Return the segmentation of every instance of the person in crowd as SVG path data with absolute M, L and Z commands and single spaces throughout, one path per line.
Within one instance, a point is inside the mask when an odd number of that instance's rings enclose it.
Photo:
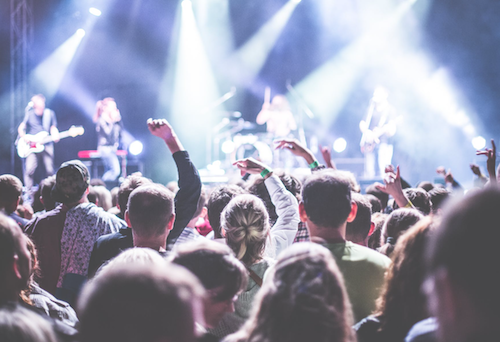
M 201 181 L 198 173 L 172 127 L 165 119 L 154 120 L 149 118 L 147 124 L 151 134 L 163 139 L 169 149 L 176 164 L 179 177 L 179 190 L 173 199 L 172 208 L 175 212 L 173 227 L 167 232 L 158 230 L 157 233 L 166 237 L 166 246 L 172 245 L 192 218 L 196 210 L 201 191 Z M 89 267 L 90 271 L 89 278 L 107 261 L 119 254 L 123 250 L 136 246 L 134 239 L 132 226 L 128 222 L 128 227 L 121 230 L 117 233 L 104 236 L 97 241 L 93 249 Z M 131 175 L 128 181 L 124 181 L 120 187 L 118 198 L 118 205 L 124 217 L 128 208 L 131 193 L 143 185 L 153 185 L 152 181 L 137 175 Z M 149 210 L 160 212 L 161 217 L 166 213 L 160 208 L 148 207 L 147 203 L 135 202 L 138 208 L 131 210 L 136 213 L 138 225 L 140 225 L 140 215 L 146 216 L 146 220 L 155 219 Z M 170 195 L 165 195 L 166 187 L 157 184 L 155 193 L 161 197 L 170 197 Z M 165 248 L 163 241 L 156 241 L 155 246 L 148 244 L 147 247 L 158 249 Z M 151 194 L 153 201 L 155 194 Z M 157 199 L 157 203 L 161 202 L 161 199 Z M 133 213 L 131 220 L 135 220 Z M 162 236 L 155 236 L 161 240 Z
M 405 195 L 409 200 L 412 204 L 414 208 L 418 210 L 425 215 L 429 215 L 432 211 L 432 203 L 429 195 L 427 191 L 421 188 L 407 188 L 403 190 Z M 393 210 L 400 208 L 396 201 L 393 204 Z
M 299 206 L 301 220 L 305 222 L 312 238 L 317 238 L 326 242 L 325 246 L 332 252 L 344 277 L 348 294 L 353 307 L 354 316 L 356 322 L 369 315 L 375 308 L 375 302 L 379 295 L 384 279 L 384 274 L 390 264 L 390 259 L 383 255 L 373 250 L 346 240 L 346 226 L 348 222 L 352 222 L 356 216 L 357 206 L 351 198 L 351 188 L 349 180 L 342 174 L 336 171 L 324 170 L 308 177 L 303 184 L 302 201 Z
M 356 216 L 352 222 L 348 222 L 346 226 L 346 240 L 351 241 L 362 246 L 368 247 L 368 239 L 370 232 L 372 232 L 375 227 L 371 219 L 372 212 L 370 202 L 362 195 L 352 191 L 351 195 L 352 201 L 356 202 L 357 209 Z
M 96 195 L 97 200 L 96 205 L 100 207 L 105 211 L 109 211 L 110 207 L 111 209 L 112 203 L 111 205 L 112 200 L 110 191 L 105 187 L 103 186 L 91 186 L 94 191 Z
M 207 213 L 207 209 L 205 205 L 206 203 L 206 190 L 202 187 L 201 193 L 198 202 L 196 211 L 192 219 L 188 222 L 186 226 L 177 240 L 176 239 L 175 245 L 177 245 L 191 241 L 201 239 L 205 239 L 198 231 L 196 227 L 197 222 L 205 217 Z
M 442 209 L 446 204 L 449 199 L 451 194 L 449 190 L 443 187 L 435 187 L 435 188 L 429 191 L 428 194 L 429 194 L 432 206 L 432 214 L 437 215 L 441 214 L 442 210 Z
M 2 210 L 18 224 L 22 228 L 24 228 L 28 222 L 28 220 L 20 216 L 16 212 L 17 208 L 20 202 L 21 197 L 22 193 L 22 182 L 16 176 L 8 174 L 0 175 L 0 210 Z
M 429 316 L 427 309 L 425 296 L 421 289 L 425 276 L 425 266 L 424 257 L 428 237 L 435 228 L 435 223 L 429 217 L 420 221 L 401 236 L 392 255 L 392 263 L 387 274 L 383 291 L 377 302 L 377 308 L 373 314 L 364 319 L 355 326 L 359 342 L 402 342 L 410 329 L 415 323 Z
M 379 212 L 382 212 L 382 204 L 379 198 L 371 194 L 364 194 L 365 198 L 369 201 L 372 207 L 372 214 Z
M 220 218 L 222 212 L 227 205 L 235 196 L 249 193 L 241 187 L 233 184 L 234 185 L 223 185 L 219 186 L 212 191 L 208 200 L 207 205 L 208 217 L 210 225 L 214 233 L 207 236 L 209 237 L 213 236 L 213 239 L 226 242 L 221 233 Z
M 57 337 L 64 341 L 74 341 L 77 331 L 73 328 L 65 324 L 58 324 L 58 322 L 50 317 L 43 311 L 23 301 L 23 291 L 29 286 L 31 271 L 31 262 L 30 253 L 28 249 L 28 239 L 19 226 L 12 219 L 1 213 L 0 214 L 0 309 L 9 308 L 20 306 L 41 317 L 50 324 L 57 333 Z M 33 325 L 37 324 L 34 319 Z
M 428 297 L 431 311 L 437 318 L 439 340 L 463 342 L 470 341 L 496 341 L 500 333 L 498 306 L 499 302 L 498 289 L 500 285 L 500 277 L 497 270 L 498 250 L 497 246 L 500 236 L 500 232 L 497 228 L 500 221 L 500 191 L 496 188 L 489 188 L 466 197 L 445 210 L 442 222 L 430 239 L 427 256 L 427 278 L 423 287 Z
M 256 299 L 255 309 L 246 324 L 237 332 L 227 337 L 223 342 L 248 342 L 252 341 L 267 342 L 296 342 L 307 341 L 324 342 L 331 341 L 348 342 L 356 340 L 351 328 L 353 321 L 351 308 L 344 284 L 342 275 L 334 259 L 328 249 L 316 244 L 305 242 L 292 245 L 279 256 L 275 266 L 267 277 L 261 290 Z
M 381 245 L 380 240 L 381 242 L 381 232 L 386 220 L 389 215 L 384 213 L 378 212 L 377 212 L 372 215 L 372 221 L 374 225 L 374 228 L 368 238 L 368 247 L 374 250 L 378 250 L 379 249 Z
M 374 196 L 380 200 L 382 209 L 383 213 L 387 207 L 389 200 L 389 195 L 381 190 L 377 188 L 376 184 L 375 183 L 368 186 L 365 191 L 366 194 Z
M 243 262 L 250 275 L 248 284 L 244 292 L 239 295 L 235 305 L 235 313 L 226 314 L 219 325 L 211 332 L 218 337 L 222 337 L 239 329 L 244 322 L 249 316 L 254 297 L 261 287 L 264 274 L 273 262 L 275 257 L 292 244 L 296 234 L 299 220 L 297 199 L 288 191 L 278 177 L 265 165 L 253 159 L 238 160 L 235 164 L 242 173 L 259 174 L 265 179 L 265 183 L 275 207 L 278 218 L 274 225 L 270 226 L 269 215 L 262 200 L 253 195 L 247 194 L 234 197 L 224 209 L 221 215 L 221 225 L 227 244 L 234 252 L 237 258 Z
M 106 342 L 111 341 L 134 342 L 138 341 L 151 342 L 163 341 L 192 342 L 197 341 L 195 323 L 203 319 L 201 301 L 205 293 L 198 279 L 188 271 L 179 266 L 166 262 L 154 251 L 141 248 L 135 248 L 126 251 L 108 264 L 84 288 L 78 304 L 78 311 L 80 319 L 80 342 Z
M 382 228 L 379 252 L 385 255 L 390 256 L 400 236 L 407 230 L 418 222 L 424 217 L 418 210 L 412 209 L 404 208 L 395 210 L 388 216 Z
M 54 201 L 61 203 L 56 208 L 36 218 L 26 226 L 26 232 L 33 240 L 38 251 L 41 275 L 39 285 L 45 290 L 70 304 L 74 302 L 87 275 L 91 250 L 93 245 L 99 236 L 106 234 L 113 233 L 126 226 L 125 222 L 99 208 L 86 200 L 89 189 L 89 173 L 87 168 L 80 160 L 72 160 L 62 164 L 56 175 L 56 182 L 50 194 Z
M 93 119 L 95 124 L 98 137 L 97 147 L 104 165 L 105 171 L 101 179 L 105 182 L 114 182 L 120 174 L 121 170 L 119 161 L 117 156 L 117 152 L 123 129 L 123 124 L 121 118 L 120 112 L 117 108 L 116 101 L 112 98 L 108 97 L 97 102 L 96 107 L 96 111 Z
M 36 142 L 41 142 L 35 136 L 44 132 L 52 137 L 53 141 L 57 143 L 59 140 L 59 131 L 57 127 L 57 120 L 54 111 L 46 107 L 46 100 L 44 94 L 37 94 L 32 97 L 30 102 L 26 108 L 25 116 L 22 122 L 18 127 L 18 131 L 19 139 L 23 140 L 25 144 L 29 144 L 33 140 Z M 34 183 L 35 173 L 41 160 L 45 168 L 45 177 L 50 176 L 54 174 L 54 146 L 52 142 L 43 145 L 43 150 L 38 153 L 30 153 L 25 157 L 23 173 L 24 179 L 24 185 L 29 196 L 32 195 Z M 19 140 L 18 144 L 22 143 Z
M 248 280 L 247 271 L 245 267 L 234 255 L 231 249 L 226 245 L 205 239 L 202 240 L 189 242 L 175 247 L 171 261 L 186 268 L 198 277 L 205 289 L 207 294 L 203 301 L 204 305 L 204 325 L 198 324 L 199 331 L 207 336 L 206 328 L 215 328 L 223 318 L 224 314 L 235 312 L 234 304 L 238 295 L 246 288 Z
M 40 201 L 43 205 L 44 209 L 40 214 L 42 214 L 48 211 L 53 210 L 56 206 L 56 202 L 52 199 L 51 195 L 51 191 L 55 184 L 56 179 L 55 175 L 54 175 L 44 179 L 40 184 L 41 191 L 40 196 Z

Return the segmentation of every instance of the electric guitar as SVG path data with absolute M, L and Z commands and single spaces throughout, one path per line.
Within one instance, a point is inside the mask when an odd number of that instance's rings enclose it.
M 52 142 L 56 139 L 52 136 L 50 136 L 48 132 L 43 131 L 33 135 L 26 134 L 23 138 L 18 140 L 17 145 L 17 152 L 20 158 L 25 158 L 32 153 L 38 153 L 42 152 L 45 148 L 45 144 Z M 69 137 L 74 137 L 79 136 L 84 134 L 84 128 L 81 126 L 71 126 L 69 130 L 65 131 L 59 133 L 57 139 L 61 139 Z

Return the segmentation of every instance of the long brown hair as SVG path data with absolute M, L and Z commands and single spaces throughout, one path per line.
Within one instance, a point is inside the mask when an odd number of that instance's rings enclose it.
M 379 329 L 382 339 L 389 341 L 403 341 L 410 328 L 417 322 L 428 317 L 425 295 L 421 292 L 421 286 L 425 276 L 424 254 L 426 249 L 426 241 L 431 231 L 435 229 L 435 220 L 427 216 L 403 234 L 399 239 L 392 255 L 392 263 L 388 271 L 383 291 L 377 302 L 377 309 L 375 315 L 380 321 L 381 325 Z

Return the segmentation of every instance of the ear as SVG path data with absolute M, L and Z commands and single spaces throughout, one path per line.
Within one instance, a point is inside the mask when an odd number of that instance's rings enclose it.
M 167 230 L 169 231 L 173 229 L 173 227 L 175 220 L 175 213 L 173 213 L 167 224 Z
M 204 207 L 203 206 L 202 211 L 199 217 L 206 218 L 208 211 L 207 207 Z
M 301 222 L 305 222 L 309 219 L 308 218 L 305 208 L 304 203 L 301 201 L 299 204 L 299 214 Z
M 356 203 L 357 202 L 351 201 L 351 210 L 348 217 L 347 218 L 347 222 L 353 222 L 357 214 L 358 207 Z
M 372 221 L 370 225 L 370 229 L 368 235 L 369 236 L 371 236 L 373 233 L 375 229 L 375 223 Z
M 12 268 L 15 275 L 18 280 L 22 279 L 22 275 L 20 270 L 19 267 L 19 259 L 18 255 L 14 255 L 13 259 Z
M 128 227 L 132 227 L 129 216 L 129 212 L 130 211 L 126 210 L 124 216 L 125 222 L 126 222 Z

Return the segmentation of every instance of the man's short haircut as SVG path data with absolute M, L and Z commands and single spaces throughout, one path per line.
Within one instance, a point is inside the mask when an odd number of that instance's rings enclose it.
M 432 210 L 432 205 L 431 201 L 430 196 L 424 189 L 418 188 L 408 188 L 403 190 L 403 191 L 406 196 L 412 203 L 415 208 L 425 215 L 429 215 Z M 394 202 L 393 209 L 399 209 L 398 205 Z
M 345 222 L 351 210 L 351 189 L 350 182 L 346 179 L 344 175 L 336 171 L 325 170 L 316 173 L 308 177 L 303 185 L 302 195 L 302 199 L 306 213 L 309 219 L 315 224 L 322 227 L 338 227 Z
M 132 174 L 126 178 L 120 186 L 118 192 L 118 204 L 120 207 L 120 212 L 123 218 L 127 207 L 129 197 L 133 190 L 137 188 L 142 185 L 150 184 L 153 182 L 146 178 L 139 175 Z
M 213 229 L 215 238 L 222 238 L 220 226 L 220 216 L 223 210 L 231 200 L 233 198 L 238 195 L 245 194 L 248 192 L 240 187 L 236 185 L 224 185 L 217 188 L 212 191 L 207 203 L 208 215 L 209 222 L 212 229 Z
M 432 182 L 428 181 L 421 181 L 417 186 L 417 188 L 420 188 L 428 192 L 435 188 L 434 184 Z
M 200 299 L 203 295 L 204 291 L 201 285 L 194 275 L 181 267 L 166 262 L 162 265 L 154 264 L 123 264 L 106 270 L 102 272 L 84 287 L 79 301 L 80 335 L 80 342 L 120 341 L 124 342 L 141 341 L 147 342 L 166 341 L 174 341 L 185 342 L 195 340 L 195 306 L 200 305 Z
M 499 255 L 498 241 L 500 241 L 500 231 L 499 227 L 500 219 L 500 190 L 493 187 L 473 193 L 458 202 L 454 201 L 445 207 L 443 219 L 436 232 L 430 239 L 427 257 L 428 270 L 430 274 L 442 269 L 446 270 L 451 282 L 460 287 L 461 291 L 476 307 L 481 314 L 493 318 L 497 321 L 499 316 L 500 297 L 497 292 L 500 287 L 500 277 L 498 265 Z
M 347 222 L 346 233 L 346 239 L 353 242 L 360 243 L 364 241 L 368 235 L 371 227 L 371 216 L 372 214 L 371 205 L 364 195 L 359 194 L 355 192 L 351 192 L 352 199 L 357 205 L 357 213 L 355 219 L 351 222 Z
M 19 178 L 13 175 L 9 174 L 0 175 L 0 207 L 10 204 L 15 201 L 21 196 L 22 192 L 22 183 Z
M 246 288 L 248 278 L 246 268 L 234 255 L 232 251 L 227 245 L 205 239 L 205 240 L 186 243 L 176 247 L 172 260 L 175 264 L 183 266 L 196 275 L 207 291 L 218 288 L 222 288 L 215 299 L 218 301 L 227 301 Z
M 371 194 L 365 194 L 364 196 L 370 203 L 372 207 L 372 214 L 377 212 L 381 212 L 383 208 L 382 209 L 382 204 L 379 198 Z
M 139 187 L 133 191 L 130 195 L 127 207 L 130 221 L 135 234 L 146 238 L 159 236 L 165 233 L 168 223 L 174 212 L 174 194 L 162 185 L 154 183 L 155 184 L 144 185 Z
M 389 197 L 390 196 L 386 193 L 377 188 L 375 184 L 371 184 L 366 188 L 365 193 L 368 194 L 372 195 L 376 197 L 380 200 L 382 207 L 382 211 L 386 208 L 388 203 Z
M 450 191 L 445 188 L 435 187 L 435 188 L 428 192 L 432 205 L 432 209 L 434 213 L 435 212 L 439 209 L 444 207 L 443 206 L 449 198 L 450 196 Z
M 266 186 L 262 177 L 259 176 L 254 178 L 248 188 L 249 193 L 254 195 L 260 198 L 264 203 L 268 212 L 271 223 L 274 223 L 278 217 L 276 213 L 275 207 L 271 200 L 270 194 L 269 194 Z M 284 171 L 279 170 L 274 172 L 280 179 L 284 185 L 286 189 L 294 195 L 297 199 L 297 201 L 300 201 L 300 194 L 302 186 L 300 181 L 295 177 Z

